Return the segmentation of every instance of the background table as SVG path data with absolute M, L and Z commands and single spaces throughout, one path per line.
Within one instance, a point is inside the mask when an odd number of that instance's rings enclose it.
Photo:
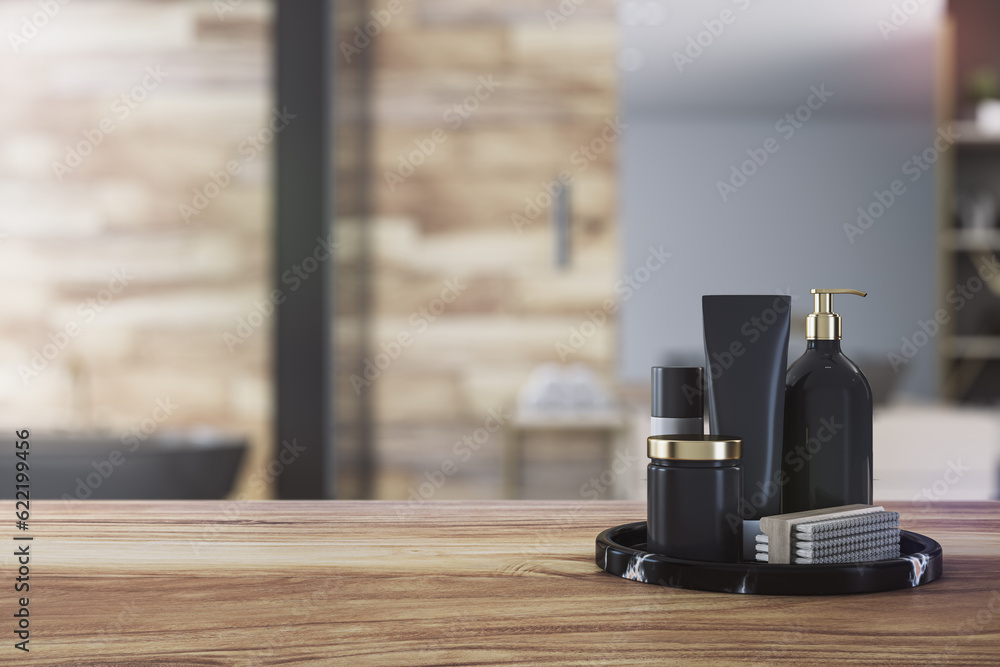
M 613 470 L 615 453 L 626 430 L 624 413 L 617 410 L 592 414 L 558 415 L 529 415 L 515 411 L 514 416 L 505 427 L 503 461 L 504 496 L 508 499 L 522 499 L 522 471 L 527 447 L 532 435 L 550 435 L 554 433 L 564 433 L 593 438 L 602 445 L 604 460 L 604 470 Z M 562 443 L 568 457 L 573 455 L 572 447 L 576 442 Z M 615 483 L 606 498 L 622 498 L 626 496 L 616 494 Z
M 255 502 L 45 502 L 32 504 L 31 653 L 14 650 L 14 558 L 7 555 L 3 570 L 0 665 L 343 665 L 570 664 L 848 664 L 1000 664 L 1000 503 L 891 504 L 903 513 L 903 527 L 935 537 L 944 547 L 944 578 L 917 589 L 869 595 L 822 597 L 768 597 L 694 592 L 634 583 L 600 572 L 594 563 L 594 538 L 603 528 L 644 518 L 641 502 Z M 3 538 L 12 546 L 13 519 Z

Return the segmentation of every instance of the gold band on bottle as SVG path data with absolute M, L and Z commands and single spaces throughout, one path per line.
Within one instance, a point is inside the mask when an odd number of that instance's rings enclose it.
M 806 316 L 806 340 L 841 340 L 841 317 L 835 313 L 811 313 Z
M 647 438 L 647 451 L 648 457 L 654 459 L 707 461 L 737 459 L 741 458 L 742 452 L 742 439 L 728 436 L 684 434 L 686 435 L 665 435 L 651 436 Z

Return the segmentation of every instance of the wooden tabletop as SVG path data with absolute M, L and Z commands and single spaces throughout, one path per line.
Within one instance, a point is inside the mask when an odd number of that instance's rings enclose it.
M 945 549 L 943 578 L 920 588 L 879 594 L 826 597 L 772 597 L 693 592 L 630 582 L 601 572 L 594 564 L 595 537 L 603 528 L 644 518 L 644 505 L 633 502 L 249 502 L 36 502 L 31 505 L 30 654 L 14 649 L 16 559 L 6 556 L 2 577 L 0 665 L 303 665 L 708 664 L 1000 664 L 1000 503 L 890 504 L 903 513 L 903 527 L 935 537 Z M 12 546 L 15 531 L 12 524 L 3 538 Z

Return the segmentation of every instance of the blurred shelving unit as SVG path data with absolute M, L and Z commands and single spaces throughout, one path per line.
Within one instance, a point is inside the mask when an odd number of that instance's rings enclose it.
M 967 120 L 956 120 L 953 125 L 958 135 L 956 142 L 959 146 L 970 148 L 1000 149 L 1000 134 L 988 133 L 981 130 L 975 121 Z
M 1000 359 L 1000 336 L 967 336 L 951 335 L 946 342 L 947 349 L 942 352 L 952 359 Z
M 1000 249 L 1000 230 L 958 229 L 946 229 L 941 238 L 941 244 L 945 249 L 955 252 L 994 252 Z
M 971 194 L 978 193 L 995 203 L 994 208 L 1000 210 L 1000 133 L 984 132 L 972 118 L 973 110 L 965 93 L 965 82 L 975 69 L 987 66 L 1000 73 L 1000 51 L 992 35 L 1000 25 L 1000 9 L 985 0 L 950 0 L 949 19 L 942 33 L 938 78 L 938 117 L 940 127 L 951 127 L 957 135 L 954 146 L 942 152 L 939 162 L 939 305 L 948 314 L 940 328 L 938 347 L 942 397 L 953 403 L 1000 404 L 1000 277 L 985 280 L 978 272 L 979 267 L 995 263 L 1000 249 L 1000 233 L 995 214 L 992 225 L 965 226 L 956 204 Z

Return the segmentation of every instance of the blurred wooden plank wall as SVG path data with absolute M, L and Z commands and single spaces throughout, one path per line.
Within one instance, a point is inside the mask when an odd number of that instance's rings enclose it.
M 177 407 L 159 430 L 205 426 L 242 432 L 251 438 L 254 454 L 243 472 L 241 489 L 256 497 L 265 494 L 270 440 L 270 322 L 251 328 L 245 341 L 228 346 L 224 339 L 267 298 L 270 283 L 271 153 L 265 134 L 258 150 L 245 143 L 268 125 L 271 108 L 271 5 L 263 0 L 227 0 L 221 4 L 196 0 L 121 0 L 61 3 L 53 16 L 38 19 L 39 3 L 19 0 L 0 4 L 0 23 L 6 35 L 0 53 L 0 82 L 5 102 L 0 107 L 0 231 L 6 234 L 0 247 L 0 270 L 6 289 L 0 292 L 0 413 L 8 428 L 106 430 L 114 436 L 151 417 L 158 399 L 169 398 Z M 26 383 L 17 371 L 72 321 L 79 326 L 76 334 Z M 179 205 L 194 205 L 195 191 L 213 193 L 211 171 L 222 183 L 227 161 L 240 161 L 240 172 L 187 221 Z M 94 315 L 81 305 L 107 289 L 115 271 L 123 272 L 129 283 Z M 53 162 L 68 163 L 67 149 L 88 141 L 95 144 L 71 171 L 59 173 Z M 26 39 L 9 41 L 8 31 Z M 34 32 L 24 21 L 42 24 Z
M 373 230 L 375 295 L 372 354 L 388 353 L 401 334 L 410 341 L 365 390 L 375 392 L 376 440 L 383 471 L 378 492 L 384 497 L 405 497 L 448 459 L 460 466 L 453 479 L 433 497 L 494 497 L 499 495 L 500 435 L 495 433 L 466 462 L 455 456 L 454 443 L 482 427 L 491 409 L 509 405 L 531 369 L 540 362 L 561 360 L 556 346 L 612 296 L 617 267 L 615 139 L 593 161 L 576 151 L 596 138 L 618 114 L 616 3 L 606 0 L 565 1 L 549 0 L 415 0 L 397 4 L 375 1 L 376 18 L 388 19 L 370 43 L 375 50 L 373 186 L 376 216 Z M 573 174 L 573 257 L 569 270 L 555 269 L 547 210 L 530 219 L 529 199 L 544 204 L 544 185 L 565 170 Z M 614 315 L 565 360 L 586 362 L 609 375 L 615 357 L 616 329 Z M 433 321 L 421 314 L 456 279 L 462 292 Z M 513 213 L 524 217 L 520 231 L 512 218 Z M 568 492 L 576 495 L 579 483 L 571 483 Z

